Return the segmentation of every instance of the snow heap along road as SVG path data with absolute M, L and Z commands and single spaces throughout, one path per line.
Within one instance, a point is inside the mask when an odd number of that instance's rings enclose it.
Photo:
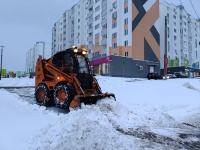
M 107 98 L 100 101 L 95 105 L 82 105 L 81 109 L 71 110 L 70 114 L 63 111 L 61 113 L 59 108 L 53 107 L 48 108 L 37 105 L 33 103 L 33 99 L 34 89 L 22 89 L 18 90 L 14 89 L 10 90 L 0 89 L 0 99 L 1 103 L 0 108 L 0 149 L 5 150 L 37 150 L 88 150 L 114 150 L 119 149 L 123 150 L 142 149 L 200 149 L 200 79 L 179 79 L 157 80 L 118 78 L 96 76 L 99 82 L 103 92 L 111 92 L 116 95 L 117 101 Z M 16 78 L 12 79 L 1 79 L 0 86 L 14 86 L 25 85 L 29 86 L 34 85 L 34 79 L 24 78 Z

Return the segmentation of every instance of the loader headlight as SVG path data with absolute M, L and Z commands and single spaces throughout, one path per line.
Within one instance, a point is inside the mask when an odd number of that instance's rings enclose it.
M 87 50 L 83 50 L 82 53 L 84 55 L 89 53 L 89 51 Z
M 77 46 L 72 46 L 73 49 L 77 49 Z
M 88 53 L 86 51 L 82 51 L 83 56 L 84 55 Z
M 57 77 L 57 80 L 61 79 L 59 78 L 61 77 Z
M 74 52 L 77 53 L 78 51 L 77 47 L 75 50 L 74 48 Z

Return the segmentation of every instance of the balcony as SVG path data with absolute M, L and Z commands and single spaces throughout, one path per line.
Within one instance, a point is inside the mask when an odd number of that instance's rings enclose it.
M 107 5 L 107 0 L 103 0 L 101 4 L 102 6 Z
M 87 32 L 89 33 L 93 32 L 93 27 L 92 27 L 88 29 Z
M 107 28 L 103 28 L 101 32 L 102 36 L 106 34 L 107 34 Z
M 88 20 L 87 25 L 89 25 L 93 23 L 93 19 L 89 19 L 91 20 Z
M 101 13 L 101 16 L 103 16 L 107 14 L 107 10 L 103 10 Z
M 103 38 L 101 41 L 101 45 L 103 45 L 107 44 L 107 38 Z
M 89 18 L 89 16 L 93 15 L 93 11 L 92 9 L 89 13 L 88 11 L 87 17 Z
M 92 43 L 90 44 L 89 42 L 88 47 L 88 49 L 92 50 L 91 49 L 93 48 L 93 44 Z
M 92 42 L 93 40 L 93 36 L 89 36 L 88 38 L 88 42 Z
M 93 7 L 93 0 L 88 4 L 87 9 L 89 9 Z
M 101 22 L 101 24 L 102 26 L 106 24 L 107 22 L 107 18 L 104 18 Z

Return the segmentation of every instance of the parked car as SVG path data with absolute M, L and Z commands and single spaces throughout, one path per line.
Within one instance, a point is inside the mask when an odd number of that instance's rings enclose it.
M 175 74 L 177 78 L 188 78 L 188 76 L 182 72 L 174 72 L 174 74 Z
M 175 74 L 168 74 L 169 78 L 177 78 Z
M 165 78 L 161 75 L 155 72 L 156 73 L 148 73 L 147 76 L 148 80 L 153 79 L 157 80 L 158 79 L 163 79 Z

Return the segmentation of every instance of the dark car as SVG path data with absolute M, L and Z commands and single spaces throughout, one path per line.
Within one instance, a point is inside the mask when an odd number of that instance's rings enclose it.
M 177 78 L 175 74 L 168 74 L 169 78 Z
M 153 79 L 158 80 L 156 79 L 161 79 L 165 78 L 161 75 L 157 73 L 148 73 L 147 76 L 148 80 Z
M 177 78 L 187 78 L 189 77 L 185 74 L 181 72 L 174 72 L 174 74 L 175 74 Z

